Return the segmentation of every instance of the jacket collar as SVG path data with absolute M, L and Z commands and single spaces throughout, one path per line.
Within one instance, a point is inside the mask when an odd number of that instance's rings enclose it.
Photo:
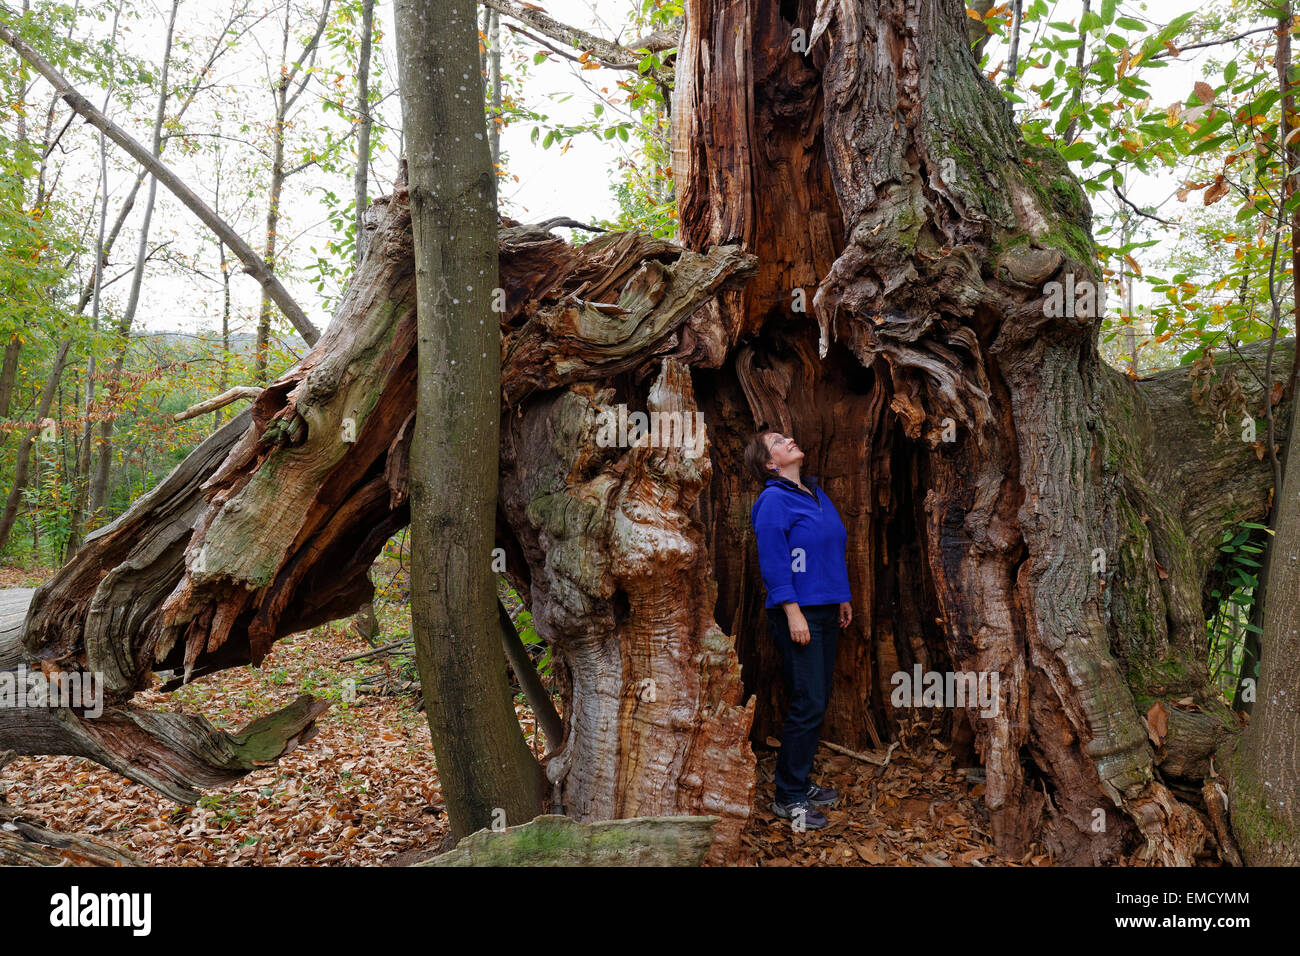
M 800 494 L 805 493 L 799 486 L 789 479 L 779 475 L 773 474 L 773 476 L 767 479 L 765 486 L 782 485 Z M 802 479 L 804 485 L 811 491 L 815 493 L 818 483 L 818 478 L 814 476 L 804 476 Z

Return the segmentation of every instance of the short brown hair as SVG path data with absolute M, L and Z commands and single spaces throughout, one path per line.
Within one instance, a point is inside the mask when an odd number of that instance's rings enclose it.
M 744 454 L 744 460 L 746 468 L 759 484 L 763 484 L 775 473 L 765 465 L 771 457 L 771 453 L 766 441 L 766 436 L 775 433 L 769 429 L 755 434 L 747 444 Z

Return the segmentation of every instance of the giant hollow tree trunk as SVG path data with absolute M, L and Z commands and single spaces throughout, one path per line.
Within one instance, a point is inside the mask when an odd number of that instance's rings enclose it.
M 855 616 L 841 643 L 824 737 L 857 748 L 889 739 L 917 702 L 896 699 L 896 675 L 913 670 L 978 674 L 991 697 L 948 708 L 949 732 L 968 735 L 987 775 L 986 807 L 1000 852 L 1018 858 L 1035 841 L 1066 863 L 1193 862 L 1212 838 L 1195 803 L 1214 756 L 1240 729 L 1206 674 L 1204 590 L 1222 530 L 1266 514 L 1272 471 L 1231 428 L 1267 395 L 1262 349 L 1131 383 L 1097 356 L 1100 281 L 1083 194 L 1058 155 L 1022 143 L 1007 105 L 972 59 L 959 0 L 691 2 L 677 60 L 673 144 L 682 244 L 640 234 L 606 234 L 576 247 L 538 227 L 505 221 L 500 229 L 502 409 L 497 539 L 505 567 L 556 657 L 565 737 L 544 759 L 551 808 L 581 820 L 671 814 L 718 816 L 710 860 L 734 859 L 755 794 L 751 742 L 775 731 L 781 712 L 780 665 L 767 637 L 741 450 L 758 426 L 795 434 L 847 524 Z M 372 594 L 366 571 L 385 539 L 408 520 L 407 456 L 414 410 L 414 295 L 408 198 L 402 185 L 368 215 L 378 226 L 337 316 L 314 349 L 120 519 L 101 531 L 39 592 L 1 664 L 101 670 L 118 708 L 163 668 L 192 677 L 264 658 L 277 638 L 352 612 Z
M 854 747 L 874 742 L 895 727 L 891 677 L 914 667 L 997 677 L 996 707 L 965 707 L 988 782 L 986 802 L 999 849 L 1017 856 L 1036 838 L 1068 862 L 1105 862 L 1132 848 L 1161 862 L 1191 862 L 1206 838 L 1199 817 L 1160 781 L 1206 774 L 1210 754 L 1237 724 L 1207 685 L 1201 591 L 1221 529 L 1266 512 L 1269 479 L 1250 448 L 1214 426 L 1229 413 L 1194 404 L 1186 371 L 1132 385 L 1103 366 L 1097 352 L 1101 286 L 1085 197 L 1060 158 L 1022 143 L 1006 103 L 978 71 L 957 0 L 906 0 L 778 3 L 744 0 L 722 4 L 689 3 L 677 74 L 673 163 L 685 246 L 737 240 L 759 259 L 759 273 L 743 291 L 715 299 L 707 319 L 730 359 L 696 378 L 719 474 L 708 494 L 720 622 L 735 636 L 749 689 L 758 693 L 755 733 L 768 733 L 779 710 L 779 668 L 765 633 L 753 547 L 730 544 L 746 533 L 754 489 L 745 488 L 740 453 L 751 430 L 766 426 L 796 434 L 845 518 L 857 613 L 840 651 L 826 734 Z M 1142 717 L 1157 700 L 1170 715 L 1168 736 L 1154 747 Z M 1250 376 L 1228 362 L 1219 375 L 1240 380 L 1253 410 L 1260 404 Z

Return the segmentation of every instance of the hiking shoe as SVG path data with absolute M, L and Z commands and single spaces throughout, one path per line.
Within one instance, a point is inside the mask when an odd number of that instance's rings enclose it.
M 772 811 L 779 817 L 791 820 L 796 829 L 813 830 L 820 829 L 828 825 L 829 821 L 821 811 L 805 801 L 789 804 L 783 804 L 779 801 L 774 800 L 771 806 Z
M 814 806 L 826 806 L 835 804 L 839 799 L 839 793 L 833 788 L 821 787 L 815 784 L 810 784 L 807 793 L 808 802 Z

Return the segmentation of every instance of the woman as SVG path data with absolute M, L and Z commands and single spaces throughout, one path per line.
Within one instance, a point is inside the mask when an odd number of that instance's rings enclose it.
M 761 432 L 750 441 L 745 453 L 746 466 L 764 486 L 750 514 L 757 538 L 761 574 L 767 591 L 766 608 L 769 632 L 781 651 L 786 688 L 790 699 L 776 768 L 773 813 L 815 830 L 829 823 L 819 808 L 837 802 L 837 791 L 812 784 L 809 777 L 832 684 L 838 630 L 851 622 L 851 596 L 845 554 L 847 532 L 835 508 L 814 478 L 799 475 L 805 455 L 792 438 L 773 432 Z

